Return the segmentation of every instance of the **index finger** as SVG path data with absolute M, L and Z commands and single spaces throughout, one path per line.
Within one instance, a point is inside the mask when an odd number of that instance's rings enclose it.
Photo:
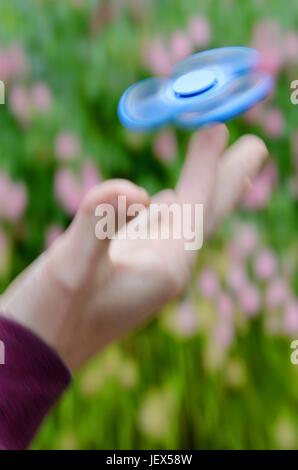
M 205 207 L 209 205 L 210 198 L 214 188 L 216 177 L 218 159 L 225 149 L 228 139 L 228 131 L 226 125 L 220 124 L 215 126 L 206 128 L 198 132 L 192 137 L 188 150 L 186 159 L 178 182 L 176 188 L 176 193 L 179 201 L 194 204 L 201 204 Z

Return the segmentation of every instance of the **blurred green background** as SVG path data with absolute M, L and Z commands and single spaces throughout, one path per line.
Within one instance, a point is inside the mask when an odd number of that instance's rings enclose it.
M 173 63 L 200 49 L 233 45 L 253 45 L 263 53 L 265 67 L 277 77 L 276 91 L 267 102 L 229 124 L 231 142 L 244 133 L 255 133 L 264 139 L 272 157 L 241 202 L 241 207 L 200 254 L 192 283 L 183 297 L 170 305 L 145 329 L 108 348 L 74 379 L 74 385 L 47 419 L 33 445 L 37 449 L 135 449 L 156 448 L 245 449 L 298 448 L 298 367 L 290 364 L 291 340 L 298 337 L 298 241 L 297 237 L 298 197 L 298 109 L 290 101 L 290 82 L 298 77 L 298 12 L 296 0 L 252 0 L 248 2 L 232 0 L 116 0 L 112 1 L 84 0 L 0 0 L 1 21 L 0 36 L 0 78 L 6 84 L 6 104 L 0 108 L 1 141 L 0 178 L 0 280 L 2 289 L 66 228 L 87 189 L 103 179 L 117 177 L 128 178 L 154 192 L 175 183 L 190 135 L 170 128 L 147 135 L 133 134 L 122 128 L 117 119 L 117 103 L 125 88 L 138 79 L 157 74 L 167 74 Z

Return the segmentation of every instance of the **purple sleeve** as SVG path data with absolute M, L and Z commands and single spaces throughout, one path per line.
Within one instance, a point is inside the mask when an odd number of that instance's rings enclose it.
M 40 339 L 22 326 L 4 317 L 0 317 L 0 449 L 23 449 L 27 448 L 43 419 L 49 410 L 68 385 L 71 379 L 69 371 L 56 353 Z

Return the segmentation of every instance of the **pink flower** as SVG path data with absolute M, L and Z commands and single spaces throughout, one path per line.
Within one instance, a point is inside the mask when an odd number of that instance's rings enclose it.
M 190 39 L 187 34 L 181 31 L 177 31 L 173 33 L 171 40 L 171 55 L 173 59 L 174 62 L 177 62 L 185 58 L 192 53 L 192 45 Z
M 55 182 L 55 190 L 56 196 L 59 201 L 68 214 L 73 216 L 77 211 L 80 205 L 82 197 L 82 193 L 81 188 L 79 182 L 75 177 L 71 171 L 67 169 L 60 169 L 56 175 Z
M 82 167 L 81 174 L 76 177 L 70 170 L 65 168 L 58 171 L 55 178 L 55 193 L 58 200 L 69 215 L 73 216 L 77 211 L 83 198 L 90 189 L 100 182 L 99 172 L 91 161 L 86 161 Z
M 256 286 L 252 285 L 247 285 L 247 286 L 243 288 L 239 294 L 239 301 L 240 307 L 246 315 L 252 317 L 256 315 L 259 311 L 261 306 L 260 295 L 260 294 Z
M 221 318 L 226 321 L 230 321 L 233 319 L 235 308 L 233 301 L 229 294 L 225 293 L 221 293 L 218 297 L 216 302 L 217 310 Z
M 287 307 L 284 313 L 283 323 L 285 332 L 291 336 L 297 334 L 298 332 L 298 302 L 295 298 Z
M 228 271 L 227 278 L 227 283 L 232 292 L 236 294 L 240 292 L 241 291 L 243 291 L 248 284 L 248 280 L 246 271 L 243 265 L 239 264 L 232 264 L 229 269 Z
M 48 88 L 47 84 L 46 84 L 42 82 L 38 82 L 32 87 L 31 92 L 31 98 L 33 105 L 37 111 L 44 114 L 48 112 L 52 104 L 52 97 L 50 89 Z
M 199 284 L 198 284 L 201 295 L 206 298 L 215 298 L 219 291 L 219 283 L 218 278 L 216 272 L 211 269 L 206 268 L 201 274 L 199 280 Z
M 262 118 L 262 127 L 269 137 L 275 138 L 279 138 L 283 135 L 284 127 L 285 127 L 284 118 L 282 113 L 280 109 L 275 108 L 271 108 L 265 112 Z
M 262 120 L 264 113 L 264 102 L 261 102 L 252 107 L 250 110 L 246 112 L 243 116 L 244 121 L 248 123 L 254 125 L 259 124 L 263 121 Z
M 54 224 L 50 226 L 49 226 L 46 232 L 45 238 L 45 242 L 46 248 L 49 248 L 54 242 L 57 239 L 62 235 L 63 231 L 62 227 L 60 225 Z
M 280 70 L 283 64 L 284 56 L 283 52 L 282 31 L 280 26 L 277 22 L 273 21 L 264 21 L 256 23 L 253 32 L 253 47 L 259 50 L 262 55 L 262 69 L 274 75 L 276 75 Z
M 279 24 L 276 20 L 266 19 L 256 22 L 253 29 L 253 36 L 255 40 L 261 43 L 269 44 L 273 42 L 274 43 L 278 42 L 281 36 L 281 28 Z
M 209 43 L 211 38 L 211 28 L 209 20 L 206 17 L 200 16 L 192 18 L 189 22 L 188 27 L 188 31 L 191 38 L 194 43 L 197 47 L 202 48 L 206 47 Z
M 284 43 L 285 41 L 284 47 L 285 59 L 288 63 L 293 64 L 297 64 L 298 62 L 298 53 L 297 55 L 298 47 L 298 34 L 296 31 L 292 30 L 293 31 L 288 31 L 285 35 Z
M 15 183 L 11 185 L 9 194 L 9 198 L 5 204 L 5 217 L 12 222 L 16 222 L 23 214 L 26 208 L 27 204 L 27 191 L 25 185 L 21 183 Z
M 270 199 L 271 195 L 271 188 L 262 184 L 262 180 L 257 177 L 253 183 L 253 186 L 249 190 L 243 197 L 243 208 L 250 210 L 261 210 L 266 207 Z
M 63 160 L 72 160 L 80 154 L 81 150 L 81 143 L 78 137 L 74 134 L 70 132 L 61 132 L 57 137 L 55 143 L 55 152 L 58 159 Z
M 93 187 L 100 183 L 101 181 L 102 180 L 98 170 L 92 161 L 86 161 L 83 166 L 82 172 L 82 176 L 83 194 L 85 194 Z
M 271 278 L 276 274 L 277 268 L 277 259 L 274 253 L 267 249 L 259 253 L 256 258 L 254 264 L 254 270 L 255 274 L 258 279 L 263 281 L 267 280 Z
M 26 71 L 26 61 L 24 53 L 22 48 L 16 44 L 13 44 L 5 49 L 4 48 L 0 49 L 0 79 L 5 82 L 9 81 L 13 79 L 24 75 Z
M 252 255 L 257 248 L 259 243 L 259 239 L 258 232 L 256 226 L 252 223 L 243 223 L 236 226 L 235 229 L 234 241 L 233 243 L 234 249 L 233 253 L 235 258 L 241 259 L 245 259 Z
M 273 75 L 277 75 L 282 67 L 282 53 L 281 55 L 277 48 L 276 50 L 273 46 L 264 47 L 266 46 L 258 46 L 258 48 L 262 55 L 262 69 Z
M 216 326 L 214 332 L 214 339 L 216 343 L 221 349 L 225 350 L 230 347 L 233 341 L 234 337 L 234 330 L 233 326 L 230 322 L 220 321 Z
M 163 162 L 168 163 L 173 162 L 178 153 L 177 146 L 177 142 L 175 133 L 171 129 L 167 129 L 160 132 L 154 140 L 153 145 L 153 151 L 157 158 Z
M 32 111 L 31 103 L 30 98 L 28 91 L 24 86 L 20 85 L 15 85 L 12 89 L 10 94 L 9 101 L 11 111 L 15 116 L 23 125 L 27 125 L 29 122 L 31 117 Z
M 18 44 L 13 44 L 9 46 L 7 53 L 8 51 L 8 57 L 10 69 L 11 78 L 21 77 L 25 75 L 27 70 L 27 63 L 24 51 L 22 47 Z
M 242 257 L 242 254 L 239 245 L 236 240 L 232 240 L 231 242 L 227 244 L 227 248 L 229 255 L 229 256 L 232 260 L 236 262 L 241 261 Z
M 0 175 L 0 217 L 15 223 L 23 214 L 27 205 L 27 191 L 25 185 L 22 183 L 15 183 L 10 179 L 9 175 L 2 172 Z
M 195 311 L 193 306 L 189 300 L 185 300 L 179 304 L 175 313 L 176 332 L 182 337 L 189 337 L 196 333 L 198 329 L 198 317 Z
M 263 170 L 252 182 L 252 188 L 244 195 L 243 200 L 243 207 L 250 210 L 260 210 L 264 208 L 268 203 L 270 199 L 272 192 L 277 180 L 277 172 L 276 167 L 274 163 L 269 163 Z
M 289 285 L 285 279 L 281 277 L 277 277 L 271 281 L 267 288 L 265 295 L 265 300 L 266 304 L 269 309 L 274 310 L 281 308 L 287 301 L 289 299 L 290 293 Z
M 149 67 L 154 74 L 160 76 L 167 76 L 171 73 L 172 65 L 169 53 L 165 45 L 161 39 L 155 39 L 145 45 L 143 54 L 145 61 L 145 65 Z
M 264 169 L 262 175 L 263 179 L 264 177 L 264 182 L 265 182 L 270 185 L 273 186 L 277 183 L 277 168 L 275 162 L 271 161 Z

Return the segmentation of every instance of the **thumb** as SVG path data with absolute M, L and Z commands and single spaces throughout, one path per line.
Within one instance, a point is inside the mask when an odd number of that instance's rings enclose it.
M 80 285 L 83 279 L 92 275 L 99 261 L 103 263 L 109 261 L 108 254 L 110 240 L 119 227 L 117 227 L 117 221 L 121 219 L 122 223 L 126 223 L 127 218 L 126 211 L 129 206 L 136 203 L 148 206 L 149 202 L 149 196 L 145 190 L 126 180 L 109 180 L 91 189 L 85 197 L 74 220 L 63 236 L 54 243 L 51 255 L 51 259 L 52 269 L 64 276 L 66 282 L 72 286 Z M 106 229 L 102 226 L 98 229 L 97 225 L 99 221 L 98 216 L 105 212 L 107 213 L 106 221 L 110 226 Z M 118 205 L 120 195 L 125 204 Z

